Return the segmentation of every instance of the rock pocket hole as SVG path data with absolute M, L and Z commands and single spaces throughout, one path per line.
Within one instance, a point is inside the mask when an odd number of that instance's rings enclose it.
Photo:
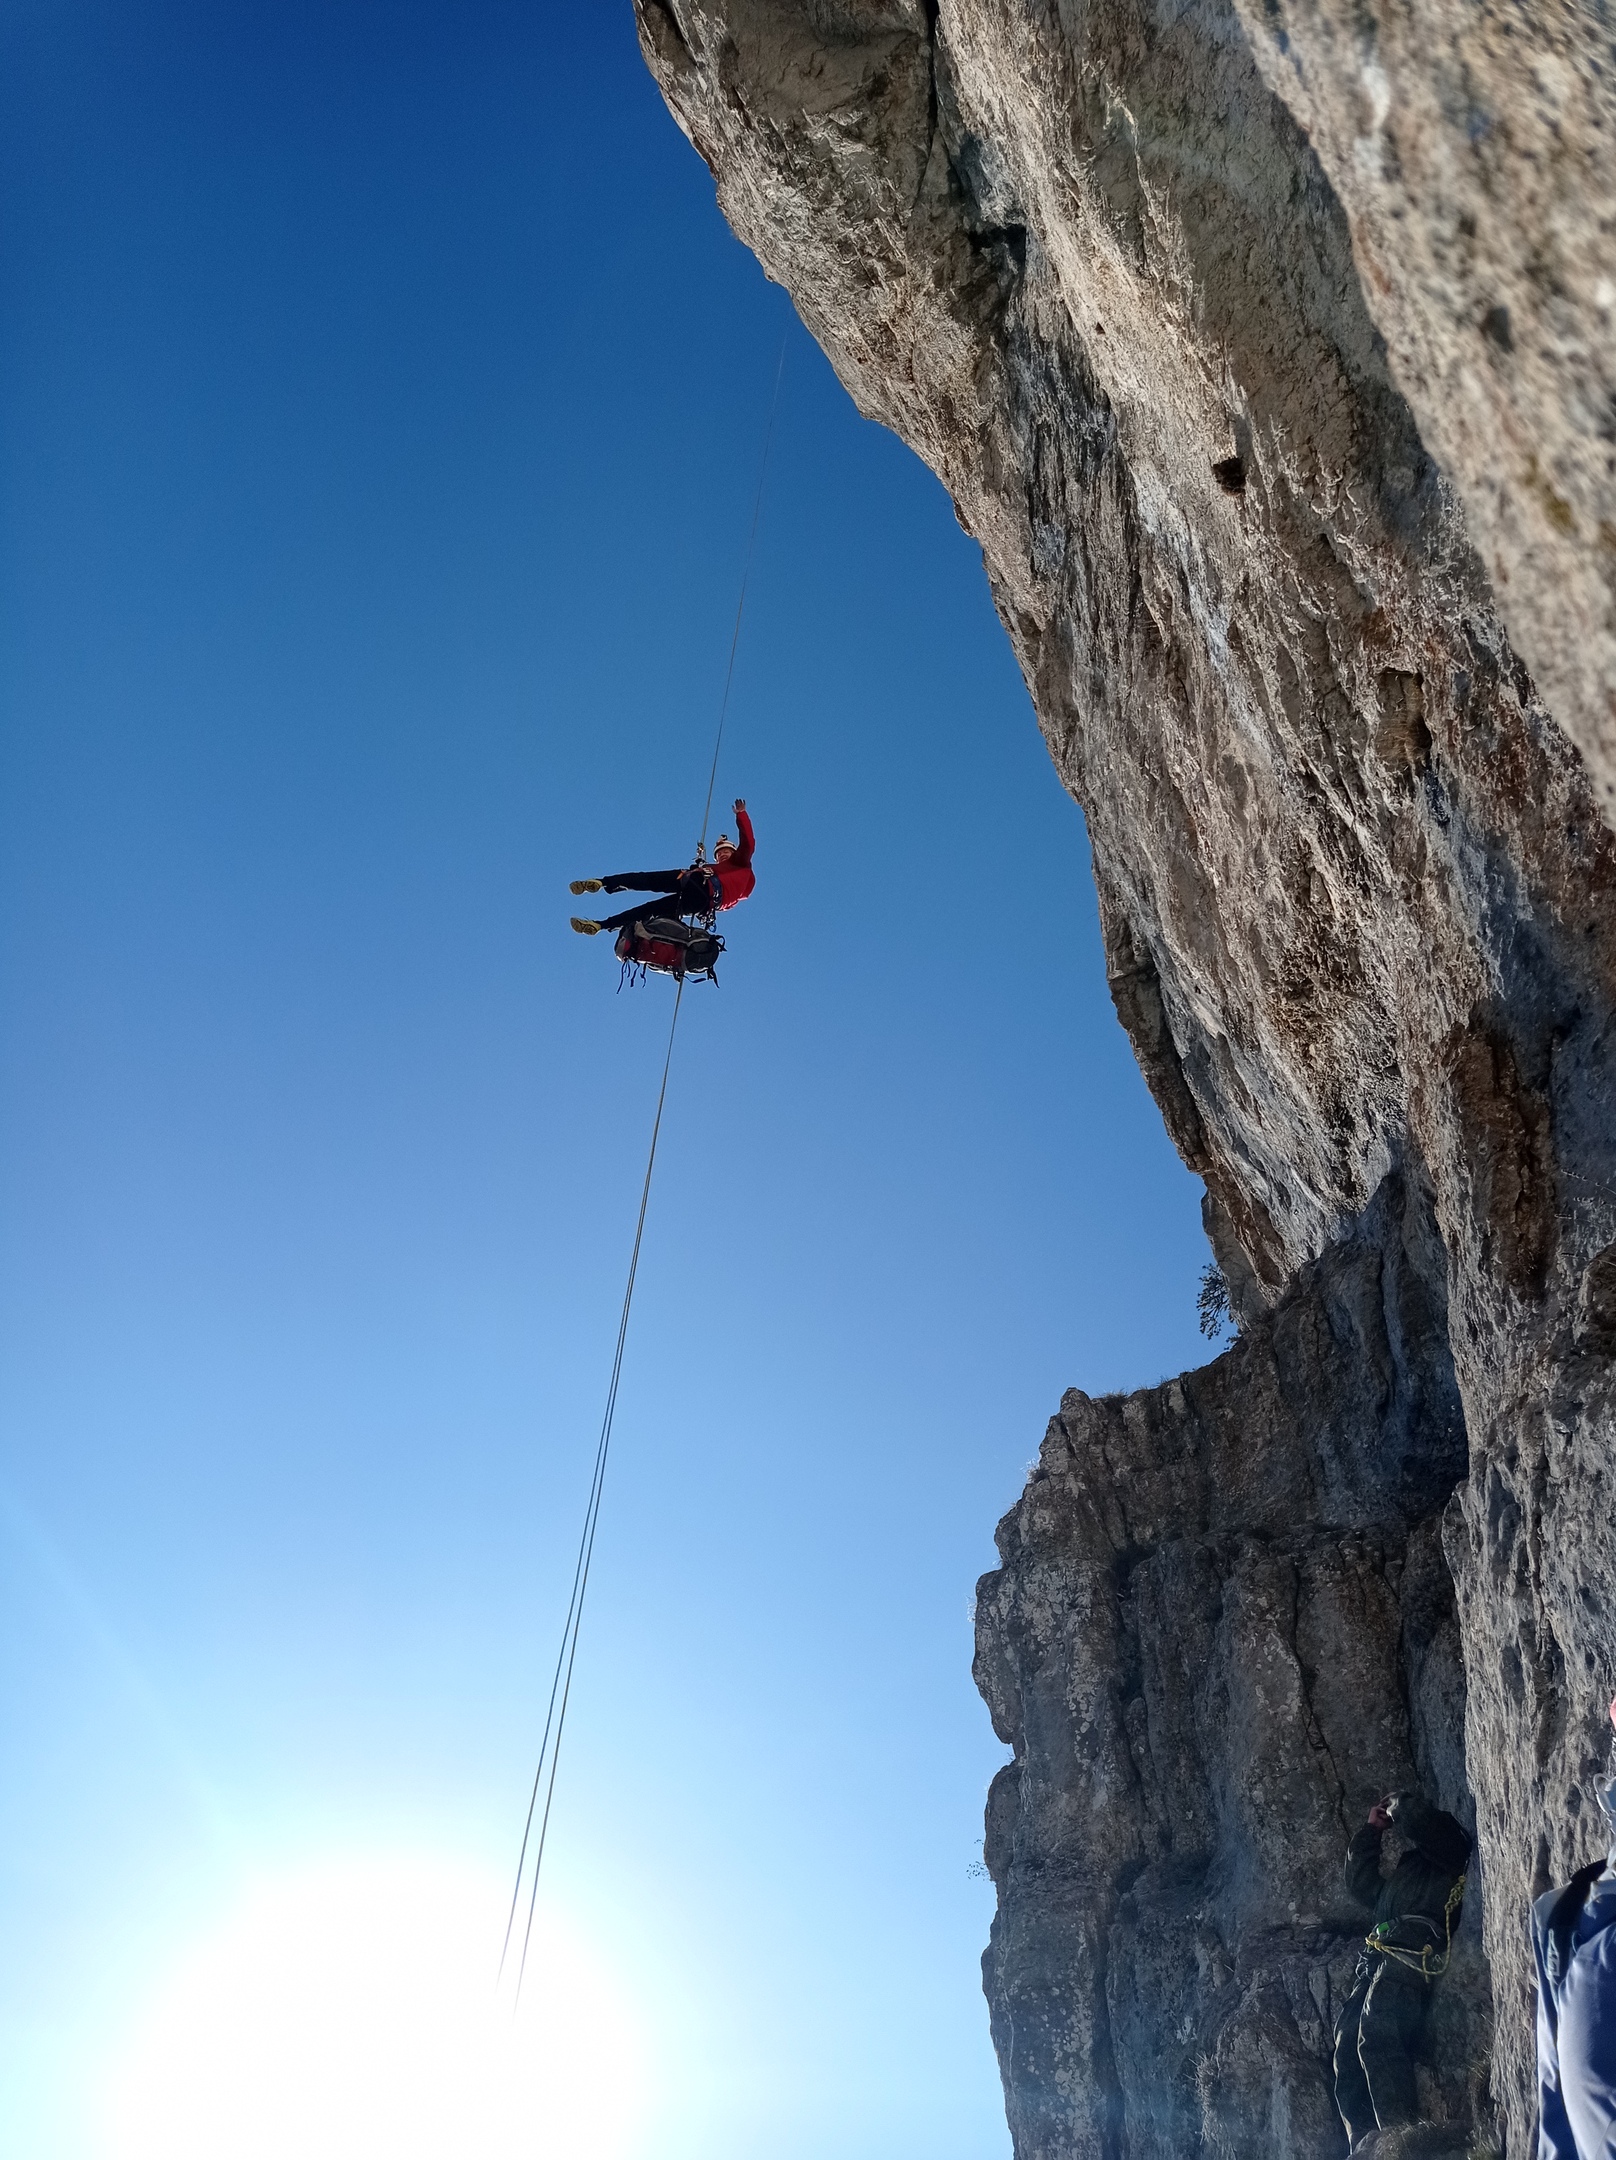
M 1232 495 L 1244 494 L 1247 480 L 1246 467 L 1242 457 L 1236 454 L 1214 462 L 1211 469 L 1216 482 L 1225 493 Z

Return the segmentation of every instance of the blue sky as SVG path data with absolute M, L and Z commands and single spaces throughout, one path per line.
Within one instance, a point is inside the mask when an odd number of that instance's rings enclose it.
M 548 1865 L 547 1912 L 624 2014 L 642 2090 L 610 2149 L 628 2160 L 970 2160 L 1008 2151 L 977 1973 L 991 1892 L 972 1870 L 997 1747 L 969 1678 L 971 1589 L 1062 1389 L 1140 1386 L 1197 1361 L 1198 1190 L 1169 1148 L 1106 997 L 1081 816 L 1054 779 L 972 547 L 931 475 L 854 410 L 786 302 L 732 237 L 639 61 L 627 5 L 18 5 L 3 30 L 0 951 L 1 1686 L 10 1741 L 0 1773 L 0 2078 L 26 2160 L 190 2149 L 127 2065 L 204 1946 L 248 1942 L 250 1899 L 381 1867 L 406 1917 L 432 1868 L 504 1878 L 515 1850 L 611 1353 L 669 1007 L 664 983 L 620 994 L 610 951 L 568 933 L 568 877 L 682 857 L 695 839 L 776 354 L 787 364 L 717 799 L 746 793 L 758 826 L 758 893 L 730 918 L 721 987 L 687 993 Z

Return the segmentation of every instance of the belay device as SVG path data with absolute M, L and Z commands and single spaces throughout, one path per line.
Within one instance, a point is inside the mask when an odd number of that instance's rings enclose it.
M 618 934 L 614 950 L 623 964 L 625 980 L 633 973 L 641 980 L 647 971 L 662 972 L 682 982 L 695 975 L 716 983 L 716 964 L 725 947 L 723 938 L 707 927 L 693 926 L 672 917 L 652 917 L 626 925 Z

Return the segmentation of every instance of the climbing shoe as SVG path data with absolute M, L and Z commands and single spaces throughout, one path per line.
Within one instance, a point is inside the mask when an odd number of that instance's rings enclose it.
M 572 917 L 570 926 L 578 933 L 588 935 L 598 934 L 603 927 L 600 922 L 586 918 Z
M 597 892 L 603 889 L 602 880 L 593 878 L 571 881 L 570 890 L 574 895 Z

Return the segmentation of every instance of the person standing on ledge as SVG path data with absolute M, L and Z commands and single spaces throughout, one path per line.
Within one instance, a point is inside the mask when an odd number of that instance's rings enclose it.
M 1579 1871 L 1569 1884 L 1538 1898 L 1531 1911 L 1531 1930 L 1537 1977 L 1537 2057 L 1539 2096 L 1538 2160 L 1616 2160 L 1616 1774 L 1595 1781 L 1594 1793 L 1609 1841 L 1608 1854 Z M 1616 1725 L 1615 1700 L 1609 1714 Z
M 1419 2118 L 1413 2056 L 1428 2010 L 1435 1979 L 1445 1970 L 1460 1912 L 1472 1840 L 1454 1816 L 1433 1806 L 1418 1792 L 1399 1792 L 1377 1803 L 1350 1842 L 1344 1873 L 1349 1896 L 1373 1913 L 1374 1925 L 1360 1954 L 1353 1985 L 1336 2023 L 1334 2058 L 1336 2099 L 1353 2152 L 1377 2130 L 1411 2125 Z M 1382 1874 L 1382 1845 L 1389 1829 L 1407 1844 L 1388 1874 Z
M 572 929 L 586 935 L 615 930 L 654 916 L 707 917 L 735 906 L 755 889 L 755 878 L 751 867 L 755 838 L 744 798 L 737 798 L 734 804 L 739 840 L 732 843 L 727 835 L 720 835 L 711 865 L 699 860 L 683 870 L 623 873 L 601 879 L 576 879 L 569 888 L 576 895 L 601 891 L 614 894 L 624 891 L 649 892 L 660 896 L 601 920 L 573 916 Z

